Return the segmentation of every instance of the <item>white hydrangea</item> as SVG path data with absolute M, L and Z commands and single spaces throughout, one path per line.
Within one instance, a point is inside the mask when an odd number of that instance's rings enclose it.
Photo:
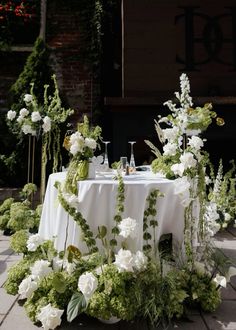
M 121 272 L 125 271 L 129 272 L 133 272 L 134 270 L 133 271 L 134 262 L 134 258 L 131 252 L 132 251 L 121 249 L 117 252 L 119 253 L 115 255 L 115 261 L 114 263 L 117 267 L 120 273 Z
M 128 238 L 129 236 L 133 238 L 136 237 L 137 233 L 137 222 L 136 220 L 129 217 L 124 219 L 119 223 L 118 227 L 120 231 L 119 235 L 120 235 L 125 238 Z
M 97 146 L 97 145 L 96 141 L 92 138 L 85 138 L 85 146 L 86 146 L 91 149 L 95 150 Z
M 168 142 L 172 142 L 175 141 L 179 133 L 179 130 L 176 126 L 172 128 L 167 128 L 162 130 L 163 136 L 164 139 L 170 141 Z
M 34 111 L 33 113 L 32 111 L 31 118 L 32 122 L 37 122 L 41 120 L 41 116 L 39 112 L 38 111 Z
M 44 241 L 42 237 L 37 233 L 37 234 L 32 235 L 28 238 L 27 243 L 27 247 L 28 251 L 36 251 L 36 250 L 43 242 Z
M 23 122 L 24 118 L 23 117 L 19 115 L 17 119 L 15 120 L 20 124 Z
M 134 260 L 134 265 L 135 269 L 139 270 L 137 271 L 142 271 L 146 269 L 147 265 L 148 259 L 142 251 L 137 251 L 135 255 L 133 256 Z
M 42 328 L 43 326 L 44 330 L 54 329 L 60 325 L 61 323 L 61 317 L 64 311 L 54 307 L 49 303 L 49 304 L 41 308 L 39 313 L 37 315 L 37 320 L 39 320 L 42 324 Z
M 50 266 L 50 262 L 46 260 L 40 259 L 42 260 L 37 260 L 34 264 L 30 269 L 31 270 L 31 274 L 40 279 L 45 277 L 46 276 L 51 272 L 52 272 L 52 268 Z
M 21 299 L 29 298 L 36 289 L 37 291 L 38 285 L 38 284 L 35 278 L 35 277 L 36 276 L 30 275 L 24 279 L 23 280 L 20 284 L 18 289 L 18 293 L 21 295 L 20 298 Z
M 177 145 L 173 143 L 169 143 L 171 142 L 167 143 L 167 144 L 163 146 L 163 155 L 170 156 L 172 156 L 176 154 L 177 149 Z
M 7 119 L 11 121 L 16 117 L 16 111 L 13 110 L 9 110 L 7 113 Z
M 36 130 L 32 129 L 32 128 L 31 126 L 27 124 L 23 124 L 21 128 L 22 131 L 25 135 L 30 134 L 34 136 L 36 136 Z

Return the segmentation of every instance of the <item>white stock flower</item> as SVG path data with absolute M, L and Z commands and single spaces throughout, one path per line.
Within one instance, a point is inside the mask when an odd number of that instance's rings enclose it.
M 182 177 L 185 169 L 183 164 L 181 163 L 177 164 L 179 163 L 175 164 L 174 163 L 171 167 L 171 169 L 175 175 L 180 176 Z
M 21 115 L 19 116 L 23 118 L 26 117 L 29 113 L 29 112 L 26 108 L 22 108 L 19 113 Z
M 89 300 L 97 288 L 98 284 L 98 281 L 96 277 L 90 272 L 86 272 L 79 277 L 78 283 L 78 287 L 83 294 L 87 302 Z
M 121 272 L 125 271 L 129 272 L 133 272 L 134 260 L 132 253 L 128 250 L 121 249 L 117 252 L 119 253 L 115 255 L 115 261 L 114 263 L 117 267 L 120 273 Z
M 142 271 L 142 270 L 146 269 L 147 265 L 148 259 L 142 251 L 137 251 L 135 255 L 134 256 L 134 266 L 138 271 Z
M 36 131 L 32 129 L 32 128 L 31 126 L 27 124 L 23 124 L 21 128 L 21 129 L 25 135 L 30 134 L 34 136 L 36 136 Z M 19 116 L 18 118 L 20 118 Z
M 7 119 L 11 121 L 16 117 L 16 111 L 10 110 L 7 112 Z
M 42 127 L 44 132 L 45 133 L 49 132 L 51 129 L 51 121 L 50 117 L 46 116 L 43 118 L 43 123 Z
M 44 260 L 40 259 L 42 260 L 37 260 L 31 268 L 30 266 L 31 274 L 41 279 L 48 275 L 51 271 L 52 273 L 52 268 L 50 266 L 50 262 L 46 260 Z
M 61 317 L 64 311 L 54 307 L 49 303 L 49 304 L 41 308 L 40 311 L 37 315 L 37 320 L 39 320 L 42 324 L 42 328 L 43 326 L 44 330 L 54 329 L 60 325 L 61 323 Z
M 204 144 L 202 139 L 200 137 L 196 136 L 191 136 L 193 137 L 189 138 L 188 145 L 194 149 L 198 151 L 199 150 L 203 147 Z
M 96 149 L 97 144 L 95 140 L 92 138 L 85 138 L 85 146 L 89 147 L 89 148 L 94 150 L 95 149 Z
M 137 232 L 137 222 L 136 220 L 129 217 L 124 219 L 119 223 L 118 227 L 120 231 L 119 235 L 120 235 L 125 238 L 129 237 L 129 236 L 134 238 L 136 236 Z
M 33 113 L 32 111 L 31 118 L 32 122 L 37 122 L 41 120 L 41 116 L 39 112 L 38 111 L 34 111 Z
M 164 155 L 168 155 L 171 156 L 176 154 L 177 146 L 176 144 L 172 143 L 168 142 L 170 143 L 168 143 L 165 145 L 164 145 L 163 149 L 163 153 Z
M 196 160 L 191 152 L 184 152 L 180 157 L 180 161 L 183 165 L 185 169 L 191 168 L 196 166 L 197 165 L 197 161 Z
M 174 194 L 179 195 L 184 195 L 189 192 L 190 186 L 190 182 L 188 180 L 187 176 L 183 176 L 185 177 L 179 178 L 174 180 Z
M 44 240 L 43 239 L 38 233 L 33 235 L 32 235 L 28 238 L 27 243 L 27 247 L 28 251 L 36 251 L 37 247 L 42 244 Z
M 24 100 L 23 98 L 24 102 L 28 103 L 32 102 L 32 95 L 30 94 L 25 94 L 24 96 Z
M 23 280 L 20 284 L 18 289 L 18 293 L 21 295 L 20 298 L 21 299 L 29 298 L 32 294 L 38 287 L 38 284 L 34 276 L 32 275 L 30 275 L 24 279 Z
M 221 286 L 222 287 L 226 288 L 227 284 L 226 279 L 224 276 L 220 276 L 218 273 L 215 278 L 213 280 L 216 284 Z

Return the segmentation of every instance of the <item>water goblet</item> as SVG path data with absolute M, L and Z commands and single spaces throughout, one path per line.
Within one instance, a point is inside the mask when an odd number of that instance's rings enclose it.
M 128 141 L 128 144 L 129 142 L 131 146 L 131 150 L 130 163 L 130 171 L 131 173 L 135 172 L 135 164 L 134 151 L 134 147 L 133 147 L 136 142 L 137 141 Z
M 111 141 L 103 141 L 103 142 L 105 145 L 104 160 L 103 164 L 106 169 L 109 169 L 109 165 L 108 154 L 108 149 L 107 147 L 110 142 Z

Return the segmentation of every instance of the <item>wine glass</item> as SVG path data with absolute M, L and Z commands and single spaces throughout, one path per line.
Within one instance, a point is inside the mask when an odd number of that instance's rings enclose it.
M 109 169 L 109 165 L 108 154 L 108 149 L 107 147 L 110 142 L 111 141 L 103 141 L 103 142 L 105 145 L 104 160 L 103 165 L 107 168 L 105 169 Z
M 134 147 L 133 147 L 136 142 L 137 141 L 128 141 L 129 144 L 130 142 L 131 147 L 131 151 L 130 162 L 129 167 L 130 165 L 130 172 L 135 172 L 135 164 L 134 151 Z

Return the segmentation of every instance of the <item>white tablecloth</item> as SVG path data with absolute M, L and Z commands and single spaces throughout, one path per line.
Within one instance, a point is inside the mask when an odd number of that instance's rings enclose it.
M 152 176 L 146 173 L 124 178 L 125 188 L 125 198 L 123 218 L 130 217 L 137 220 L 138 224 L 138 235 L 136 239 L 129 239 L 129 248 L 132 250 L 142 249 L 143 241 L 142 234 L 143 220 L 143 216 L 146 205 L 146 200 L 151 190 L 158 188 L 166 196 L 158 198 L 157 205 L 157 217 L 158 225 L 156 233 L 157 240 L 163 234 L 172 233 L 174 242 L 182 246 L 184 222 L 184 209 L 178 196 L 174 194 L 174 182 L 164 178 Z M 57 200 L 57 190 L 54 186 L 56 181 L 64 182 L 66 176 L 65 172 L 51 174 L 49 176 L 39 229 L 39 234 L 46 239 L 51 239 L 55 236 L 55 247 L 60 251 L 69 245 L 74 245 L 80 248 L 83 252 L 87 252 L 86 245 L 82 242 L 80 229 L 73 219 L 67 214 Z M 99 178 L 91 180 L 80 181 L 78 185 L 79 189 L 79 210 L 87 221 L 92 231 L 96 234 L 98 225 L 106 225 L 109 233 L 114 225 L 113 218 L 115 214 L 116 201 L 118 182 L 110 178 Z

